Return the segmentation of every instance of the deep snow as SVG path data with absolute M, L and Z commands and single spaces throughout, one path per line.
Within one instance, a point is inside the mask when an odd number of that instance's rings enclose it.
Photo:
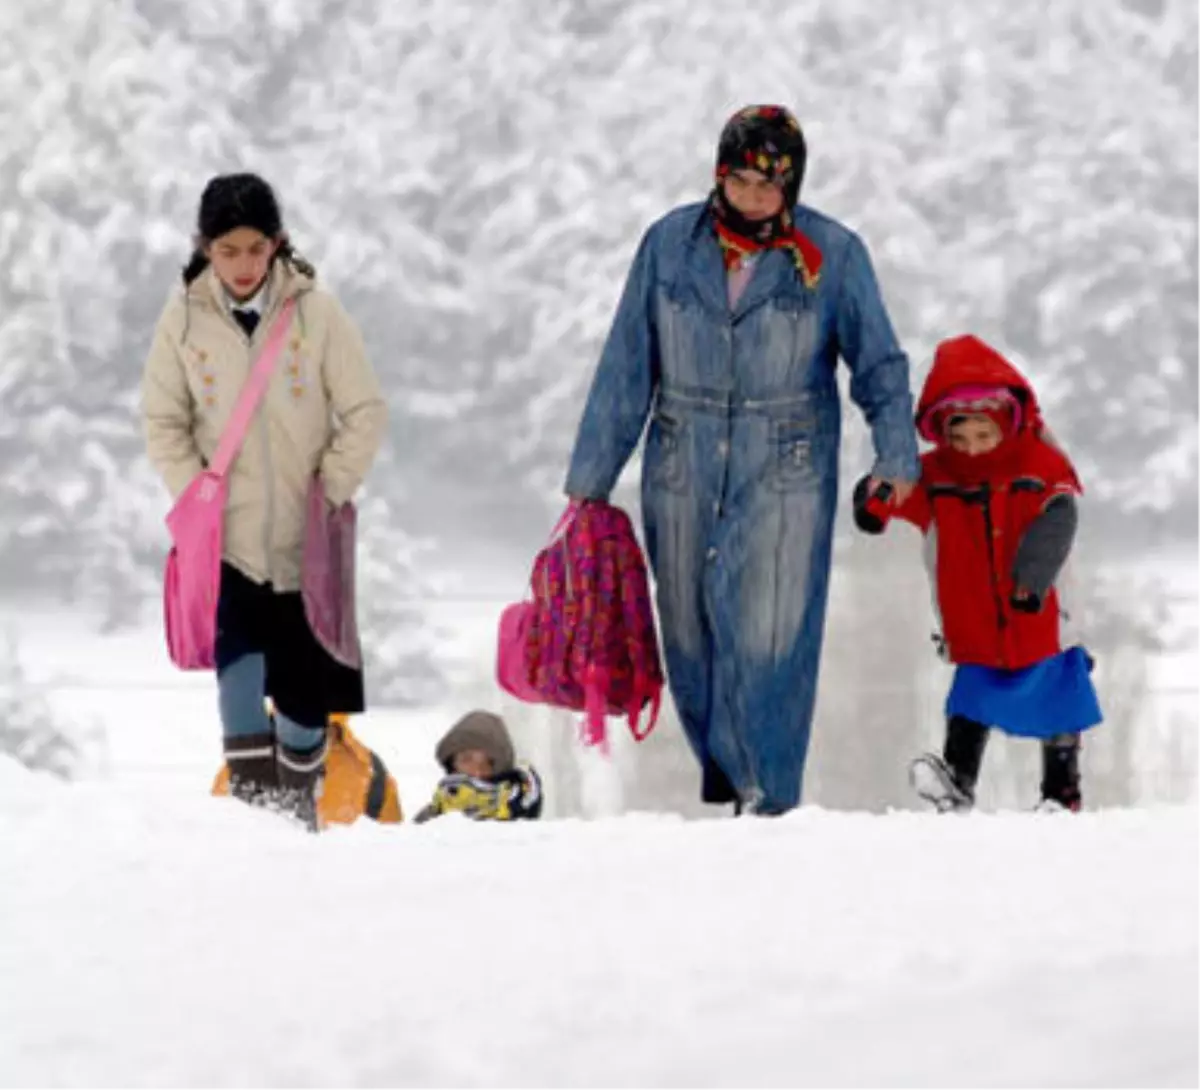
M 1080 815 L 871 816 L 810 810 L 776 821 L 694 821 L 652 816 L 494 828 L 451 819 L 421 827 L 354 826 L 311 839 L 270 816 L 154 783 L 58 785 L 6 761 L 0 767 L 0 869 L 6 877 L 0 926 L 0 1078 L 4 1085 L 1195 1085 L 1197 1078 L 1197 824 L 1191 807 Z
M 493 828 L 450 817 L 423 827 L 358 825 L 310 838 L 275 818 L 206 794 L 219 754 L 212 678 L 171 672 L 155 629 L 97 640 L 53 615 L 14 617 L 30 675 L 65 718 L 100 726 L 105 737 L 81 781 L 69 785 L 0 760 L 0 1085 L 144 1086 L 247 1085 L 1181 1086 L 1198 1084 L 1197 812 L 1195 804 L 1050 816 L 1015 811 L 955 817 L 896 812 L 878 815 L 809 809 L 779 820 L 691 820 L 655 813 Z M 432 744 L 453 713 L 486 694 L 488 617 L 464 606 L 461 654 L 474 662 L 453 707 L 371 712 L 356 728 L 397 774 L 406 811 L 415 812 L 435 780 Z M 593 814 L 621 810 L 621 785 L 592 759 Z M 1194 686 L 1194 652 L 1170 676 Z

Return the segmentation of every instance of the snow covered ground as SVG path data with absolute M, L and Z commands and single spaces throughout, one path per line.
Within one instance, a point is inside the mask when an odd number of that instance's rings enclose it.
M 6 877 L 0 920 L 0 1077 L 3 1085 L 607 1085 L 1183 1086 L 1197 1084 L 1197 825 L 1192 808 L 1096 813 L 1073 818 L 1012 814 L 953 819 L 901 814 L 879 817 L 810 810 L 773 822 L 695 821 L 648 816 L 503 828 L 451 820 L 420 827 L 355 826 L 312 839 L 235 803 L 175 792 L 168 783 L 59 785 L 6 761 L 0 765 L 0 868 Z
M 733 822 L 647 814 L 491 829 L 451 818 L 424 827 L 359 825 L 310 839 L 275 819 L 205 794 L 217 760 L 211 680 L 172 674 L 152 632 L 94 641 L 28 615 L 20 626 L 29 667 L 63 714 L 104 727 L 108 743 L 90 778 L 68 786 L 0 758 L 0 1086 L 293 1085 L 610 1085 L 1181 1086 L 1198 1084 L 1197 815 L 1194 806 L 1105 811 L 1067 818 L 1008 812 L 959 819 L 900 813 L 879 816 L 808 809 L 782 820 Z M 406 807 L 414 809 L 432 784 L 431 747 L 447 716 L 438 711 L 373 714 L 363 734 L 397 772 Z

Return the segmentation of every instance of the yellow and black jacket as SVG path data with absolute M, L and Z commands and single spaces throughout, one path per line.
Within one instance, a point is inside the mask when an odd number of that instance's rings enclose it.
M 539 818 L 543 800 L 541 780 L 532 766 L 517 766 L 502 774 L 484 780 L 457 773 L 446 774 L 440 781 L 432 799 L 416 816 L 414 822 L 421 823 L 448 813 L 460 813 L 475 820 L 508 821 Z

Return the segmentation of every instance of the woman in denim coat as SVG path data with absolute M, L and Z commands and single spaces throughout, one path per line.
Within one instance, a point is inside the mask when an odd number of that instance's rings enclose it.
M 919 472 L 907 359 L 895 338 L 865 246 L 852 230 L 797 202 L 807 154 L 801 129 L 790 112 L 778 106 L 756 106 L 735 113 L 720 136 L 715 188 L 706 202 L 679 207 L 651 226 L 639 246 L 589 393 L 571 459 L 565 490 L 574 499 L 607 498 L 650 419 L 641 483 L 646 542 L 654 574 L 669 684 L 687 737 L 702 766 L 702 798 L 711 804 L 734 802 L 736 812 L 779 814 L 798 805 L 818 679 L 836 503 L 841 408 L 834 374 L 839 355 L 851 368 L 850 393 L 871 427 L 876 456 L 872 476 L 891 484 L 895 500 L 904 500 Z

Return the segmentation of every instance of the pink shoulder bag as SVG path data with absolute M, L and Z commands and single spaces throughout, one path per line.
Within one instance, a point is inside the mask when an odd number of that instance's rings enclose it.
M 223 432 L 211 463 L 189 483 L 165 519 L 172 541 L 164 576 L 164 608 L 166 639 L 170 656 L 175 666 L 185 670 L 207 670 L 215 668 L 216 617 L 223 546 L 223 521 L 228 490 L 227 473 L 243 442 L 250 423 L 268 387 L 295 308 L 295 300 L 286 301 L 241 392 L 232 415 Z

